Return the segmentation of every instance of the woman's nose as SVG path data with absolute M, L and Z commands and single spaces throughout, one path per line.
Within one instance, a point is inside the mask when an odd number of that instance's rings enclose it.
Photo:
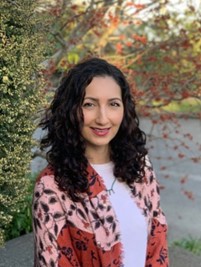
M 107 108 L 101 107 L 103 108 L 99 108 L 96 116 L 96 123 L 101 124 L 107 124 L 108 122 L 108 113 L 106 109 Z

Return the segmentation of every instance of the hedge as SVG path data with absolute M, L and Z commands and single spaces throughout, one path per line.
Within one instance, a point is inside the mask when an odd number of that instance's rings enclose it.
M 21 205 L 27 196 L 29 181 L 26 177 L 29 171 L 29 164 L 31 160 L 32 136 L 36 126 L 33 121 L 34 116 L 42 101 L 40 91 L 39 64 L 43 59 L 44 44 L 42 44 L 42 29 L 35 5 L 35 1 L 29 0 L 20 0 L 14 1 L 2 0 L 0 3 L 0 80 L 0 246 L 4 243 L 6 237 L 5 234 L 8 230 L 14 218 L 19 212 Z

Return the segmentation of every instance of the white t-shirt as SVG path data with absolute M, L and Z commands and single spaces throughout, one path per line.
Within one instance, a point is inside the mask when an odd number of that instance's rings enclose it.
M 147 243 L 147 224 L 145 218 L 140 209 L 136 205 L 134 200 L 131 196 L 130 188 L 124 183 L 118 181 L 113 174 L 113 170 L 114 164 L 111 162 L 104 164 L 90 164 L 95 170 L 102 178 L 109 193 L 110 200 L 115 212 L 120 225 L 121 237 L 121 241 L 123 246 L 124 254 L 124 267 L 145 267 L 145 262 Z M 110 190 L 112 186 L 112 190 Z

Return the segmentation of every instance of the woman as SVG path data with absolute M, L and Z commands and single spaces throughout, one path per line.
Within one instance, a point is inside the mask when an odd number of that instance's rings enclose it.
M 33 203 L 33 220 L 35 243 L 35 266 L 49 266 L 68 267 L 72 266 L 97 267 L 121 266 L 130 267 L 146 267 L 168 266 L 167 239 L 166 240 L 167 227 L 165 218 L 160 206 L 159 188 L 151 165 L 148 159 L 145 144 L 146 140 L 145 135 L 139 128 L 139 122 L 135 110 L 135 105 L 127 81 L 120 70 L 102 59 L 92 58 L 78 64 L 71 69 L 58 89 L 41 125 L 48 134 L 41 140 L 41 149 L 48 148 L 47 159 L 49 164 L 46 169 L 42 171 L 36 182 Z

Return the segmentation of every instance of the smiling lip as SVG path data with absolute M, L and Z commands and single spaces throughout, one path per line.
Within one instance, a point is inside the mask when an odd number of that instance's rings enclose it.
M 91 128 L 93 133 L 98 136 L 106 136 L 109 132 L 110 128 L 102 128 L 104 129 L 98 128 Z

